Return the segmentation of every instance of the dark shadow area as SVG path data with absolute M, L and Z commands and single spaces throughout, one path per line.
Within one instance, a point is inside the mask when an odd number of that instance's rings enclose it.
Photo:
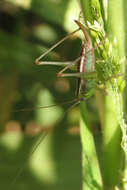
M 1 115 L 0 124 L 1 129 L 0 152 L 0 180 L 1 188 L 6 190 L 15 189 L 21 190 L 29 189 L 33 190 L 37 189 L 54 190 L 59 189 L 74 190 L 81 189 L 81 151 L 79 135 L 76 136 L 67 134 L 68 127 L 77 125 L 78 121 L 71 121 L 69 115 L 72 110 L 68 111 L 64 117 L 65 111 L 69 108 L 70 104 L 60 105 L 62 103 L 75 98 L 76 80 L 71 79 L 61 80 L 56 77 L 56 75 L 62 68 L 50 66 L 38 66 L 34 65 L 34 60 L 52 45 L 67 34 L 64 28 L 63 22 L 69 1 L 52 1 L 32 0 L 29 8 L 25 8 L 17 3 L 11 3 L 7 1 L 0 1 L 0 58 L 0 100 L 1 106 L 0 111 Z M 38 97 L 40 90 L 44 91 L 45 88 L 50 93 L 52 101 L 43 100 L 49 105 L 54 103 L 58 105 L 60 111 L 57 113 L 58 121 L 50 124 L 50 127 L 54 129 L 46 136 L 33 155 L 31 155 L 31 152 L 38 140 L 39 135 L 32 137 L 26 135 L 25 132 L 27 123 L 33 121 L 38 122 L 37 110 L 39 98 Z M 68 40 L 55 50 L 46 56 L 45 60 L 51 60 L 62 61 L 75 59 L 78 56 L 81 43 L 79 39 L 72 39 L 74 38 Z M 8 121 L 13 121 L 19 122 L 20 128 L 12 126 L 8 128 Z M 16 111 L 25 108 L 30 108 L 30 111 Z M 41 35 L 40 30 L 40 26 L 45 31 L 44 35 Z

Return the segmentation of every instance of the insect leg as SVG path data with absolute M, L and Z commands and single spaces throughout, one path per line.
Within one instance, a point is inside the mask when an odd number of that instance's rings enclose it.
M 63 74 L 62 73 L 69 68 L 76 64 L 80 59 L 80 57 L 77 58 L 77 59 L 71 62 L 69 62 L 71 63 L 67 65 L 56 75 L 59 77 L 61 77 Z
M 60 62 L 56 62 L 42 61 L 37 64 L 40 65 L 53 65 L 60 66 L 64 66 L 68 68 L 71 67 L 69 66 L 74 64 L 76 60 L 73 61 Z
M 75 33 L 79 31 L 81 29 L 79 28 L 77 29 L 71 33 L 66 36 L 55 44 L 45 52 L 39 57 L 35 60 L 35 64 L 39 65 L 44 63 L 42 61 L 40 64 L 40 59 L 41 59 L 49 53 L 55 48 L 59 45 L 64 41 L 74 34 Z
M 85 80 L 96 79 L 97 75 L 98 74 L 94 71 L 90 72 L 83 72 L 73 73 L 69 73 L 61 74 L 60 78 L 61 77 L 72 77 L 81 78 Z

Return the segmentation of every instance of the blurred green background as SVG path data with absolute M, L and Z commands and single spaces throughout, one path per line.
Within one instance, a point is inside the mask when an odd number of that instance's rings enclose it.
M 78 124 L 79 118 L 79 111 L 78 106 L 68 110 L 69 104 L 60 105 L 62 103 L 75 98 L 76 83 L 76 79 L 63 79 L 55 77 L 61 68 L 53 66 L 38 66 L 34 65 L 35 59 L 69 32 L 74 30 L 76 27 L 73 20 L 78 18 L 80 10 L 78 7 L 77 0 L 2 0 L 0 2 L 0 106 L 0 127 L 1 131 L 0 138 L 0 185 L 2 189 L 24 190 L 29 189 L 33 190 L 37 189 L 54 190 L 60 189 L 67 190 L 77 190 L 81 189 L 81 149 Z M 47 60 L 53 60 L 62 61 L 71 60 L 75 58 L 79 55 L 81 42 L 75 35 L 61 45 L 44 58 Z M 45 109 L 38 109 L 39 106 L 51 105 L 57 103 L 56 107 Z M 28 111 L 16 111 L 25 108 L 35 108 Z

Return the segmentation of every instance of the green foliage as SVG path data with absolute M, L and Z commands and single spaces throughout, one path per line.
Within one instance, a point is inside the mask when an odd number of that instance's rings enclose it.
M 6 1 L 0 2 L 0 59 L 0 84 L 0 100 L 1 106 L 0 111 L 1 115 L 0 122 L 1 135 L 0 142 L 0 160 L 1 166 L 0 178 L 1 188 L 10 190 L 11 189 L 50 189 L 76 189 L 81 188 L 81 181 L 80 146 L 79 135 L 69 135 L 67 126 L 77 125 L 78 122 L 70 119 L 71 112 L 67 113 L 63 123 L 63 117 L 69 105 L 67 104 L 63 105 L 59 104 L 74 98 L 75 85 L 75 81 L 70 82 L 66 80 L 61 80 L 57 79 L 56 74 L 58 71 L 58 67 L 47 67 L 35 66 L 34 62 L 36 58 L 58 40 L 67 34 L 64 28 L 63 23 L 64 17 L 67 10 L 69 1 L 61 1 L 57 2 L 49 1 L 36 1 L 32 0 L 28 9 L 21 8 L 18 4 L 13 4 L 12 1 Z M 79 51 L 80 41 L 72 39 L 57 49 L 56 52 L 51 52 L 46 58 L 46 60 L 67 60 L 76 57 Z M 44 102 L 46 106 L 59 103 L 55 109 L 49 108 L 45 112 L 44 108 L 42 112 L 38 107 L 44 105 Z M 41 144 L 37 144 L 39 133 L 41 137 L 43 132 L 46 137 L 44 139 Z M 40 35 L 39 27 L 45 30 L 45 36 Z M 31 153 L 36 146 L 40 147 L 39 152 Z M 24 112 L 15 111 L 23 108 L 31 108 Z M 79 114 L 79 110 L 75 107 L 73 116 Z M 45 98 L 45 91 L 47 91 L 50 96 Z M 48 35 L 53 36 L 49 42 Z M 53 114 L 50 119 L 49 114 Z M 44 121 L 48 118 L 48 123 Z M 75 47 L 74 51 L 71 47 Z M 41 124 L 37 123 L 41 120 Z M 40 99 L 40 93 L 42 94 Z
M 95 73 L 86 73 L 83 78 L 89 81 L 86 86 L 86 98 L 91 98 L 85 102 L 81 102 L 80 134 L 81 138 L 82 150 L 80 145 L 79 136 L 73 136 L 78 133 L 76 129 L 71 126 L 78 126 L 79 109 L 77 107 L 68 110 L 69 105 L 59 103 L 75 98 L 75 81 L 60 80 L 56 78 L 56 73 L 60 70 L 56 67 L 52 67 L 34 66 L 35 59 L 49 48 L 53 44 L 67 34 L 64 27 L 67 19 L 68 6 L 74 3 L 67 0 L 33 0 L 29 1 L 29 5 L 24 9 L 23 1 L 19 6 L 19 1 L 6 0 L 0 2 L 0 63 L 1 81 L 0 90 L 1 116 L 0 123 L 1 131 L 0 146 L 1 170 L 0 174 L 1 178 L 1 187 L 4 189 L 42 189 L 51 190 L 63 189 L 71 190 L 84 188 L 82 190 L 93 189 L 113 189 L 117 188 L 124 189 L 126 176 L 126 168 L 124 162 L 126 158 L 121 147 L 121 130 L 122 132 L 122 144 L 125 151 L 127 142 L 126 133 L 126 126 L 124 118 L 123 109 L 124 99 L 122 99 L 122 95 L 125 84 L 124 75 L 125 51 L 125 33 L 126 23 L 123 17 L 126 16 L 125 8 L 123 1 L 108 0 L 108 6 L 101 0 L 80 0 L 86 26 L 91 37 L 94 48 L 98 43 L 102 43 L 95 50 Z M 64 61 L 74 59 L 79 56 L 81 42 L 73 37 L 48 55 L 44 60 Z M 41 106 L 53 105 L 58 103 L 57 108 L 37 109 Z M 42 143 L 38 142 L 38 137 L 43 135 L 45 138 Z M 21 108 L 31 108 L 26 111 L 18 112 Z M 81 167 L 82 167 L 83 181 L 81 183 Z M 81 150 L 82 152 L 82 166 L 81 165 Z M 72 131 L 72 135 L 67 131 Z M 39 144 L 39 149 L 35 150 Z M 95 97 L 91 97 L 94 93 Z

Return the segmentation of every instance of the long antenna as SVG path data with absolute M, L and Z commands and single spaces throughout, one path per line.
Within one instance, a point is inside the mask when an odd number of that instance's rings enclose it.
M 44 106 L 34 107 L 28 108 L 18 109 L 11 112 L 27 112 L 32 111 L 36 109 L 43 109 L 44 108 L 45 109 L 55 107 L 59 105 L 64 105 L 75 102 L 76 101 L 78 100 L 76 99 L 72 99 L 74 100 L 70 100 L 62 103 L 55 104 Z

